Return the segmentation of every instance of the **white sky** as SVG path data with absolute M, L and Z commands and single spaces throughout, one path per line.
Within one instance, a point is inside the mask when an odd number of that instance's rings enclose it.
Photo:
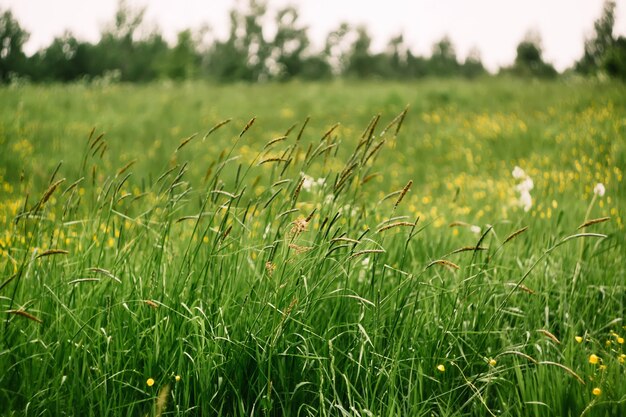
M 292 3 L 300 12 L 301 22 L 309 27 L 309 35 L 315 46 L 321 47 L 327 34 L 343 21 L 355 24 L 365 24 L 374 39 L 373 50 L 382 50 L 390 38 L 402 32 L 412 52 L 422 55 L 430 55 L 432 44 L 446 34 L 451 38 L 461 59 L 473 47 L 479 48 L 484 63 L 491 71 L 513 62 L 517 45 L 529 29 L 537 30 L 542 37 L 545 60 L 553 63 L 558 70 L 566 69 L 583 54 L 583 39 L 593 33 L 593 23 L 601 14 L 603 0 L 269 0 L 270 7 L 275 8 Z M 112 20 L 117 6 L 117 0 L 0 0 L 0 9 L 11 9 L 21 25 L 32 34 L 25 48 L 29 54 L 49 44 L 54 37 L 69 29 L 81 40 L 96 41 L 103 27 Z M 147 7 L 146 23 L 158 26 L 167 39 L 173 41 L 178 31 L 207 24 L 219 38 L 226 37 L 228 29 L 228 12 L 234 5 L 246 5 L 248 0 L 128 0 L 132 7 Z M 626 35 L 626 0 L 617 0 L 615 35 Z

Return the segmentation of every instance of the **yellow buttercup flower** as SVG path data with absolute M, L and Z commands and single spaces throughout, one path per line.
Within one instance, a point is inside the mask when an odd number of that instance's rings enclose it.
M 178 382 L 181 380 L 181 376 L 180 375 L 176 375 L 175 377 L 175 381 Z
M 622 337 L 618 337 L 617 340 L 618 343 L 620 344 L 624 344 L 624 338 Z
M 146 383 L 149 387 L 153 386 L 155 382 L 153 378 L 148 378 L 146 382 Z
M 575 339 L 577 343 L 581 343 L 583 341 L 583 337 L 579 336 L 575 336 Z
M 496 364 L 497 363 L 495 359 L 490 359 L 488 363 L 490 367 L 491 365 L 493 368 Z
M 436 369 L 441 372 L 444 372 L 445 370 L 445 366 L 443 364 L 439 364 Z
M 600 359 L 597 355 L 593 354 L 592 353 L 589 357 L 589 363 L 594 365 L 599 363 Z
M 601 395 L 602 391 L 600 388 L 597 387 L 592 390 L 592 394 L 595 396 L 597 396 Z

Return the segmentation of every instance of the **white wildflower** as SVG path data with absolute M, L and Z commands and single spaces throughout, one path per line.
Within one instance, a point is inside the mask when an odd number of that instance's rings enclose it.
M 302 188 L 306 191 L 308 192 L 311 191 L 312 187 L 314 186 L 315 182 L 314 178 L 305 174 L 303 174 L 303 179 Z
M 515 166 L 512 172 L 512 176 L 516 179 L 521 179 L 527 177 L 527 176 L 524 170 L 518 166 Z
M 529 177 L 526 177 L 521 183 L 516 186 L 516 187 L 520 192 L 521 193 L 528 192 L 534 188 L 534 184 L 533 180 Z
M 481 232 L 481 228 L 479 226 L 475 225 L 471 225 L 470 227 L 470 231 L 475 234 L 480 234 Z
M 522 205 L 525 212 L 528 212 L 532 206 L 532 198 L 529 191 L 525 190 L 521 191 L 520 198 L 520 204 Z
M 600 197 L 603 197 L 606 191 L 605 186 L 601 183 L 597 183 L 594 188 L 593 190 L 594 194 Z
M 301 173 L 303 180 L 302 187 L 305 191 L 310 192 L 315 188 L 320 187 L 321 189 L 325 183 L 325 178 L 320 178 L 316 179 L 310 176 L 303 173 Z

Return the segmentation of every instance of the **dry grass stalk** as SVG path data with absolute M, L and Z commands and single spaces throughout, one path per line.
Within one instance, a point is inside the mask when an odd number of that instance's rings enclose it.
M 309 221 L 305 218 L 299 218 L 293 222 L 293 225 L 289 233 L 290 237 L 296 237 L 305 231 L 308 225 Z
M 177 152 L 186 145 L 193 139 L 197 136 L 197 133 L 194 133 L 194 134 L 187 138 L 182 141 L 176 149 L 175 152 Z
M 598 218 L 590 220 L 587 221 L 580 225 L 577 229 L 581 229 L 592 225 L 609 221 L 612 218 L 608 217 L 601 217 L 603 218 Z
M 289 136 L 285 135 L 273 139 L 264 145 L 263 150 L 264 150 L 276 143 L 286 140 L 288 137 Z
M 48 256 L 63 254 L 65 254 L 63 255 L 70 253 L 66 250 L 58 249 L 49 249 L 51 250 L 47 250 L 38 255 L 36 258 L 40 258 Z
M 450 222 L 449 227 L 470 227 L 471 225 L 465 222 L 459 221 L 455 221 L 451 223 Z
M 368 250 L 363 250 L 356 252 L 349 257 L 349 259 L 368 254 L 370 254 L 385 253 L 385 251 L 381 249 L 366 249 Z
M 269 157 L 271 158 L 267 158 L 259 162 L 258 165 L 262 165 L 267 163 L 276 162 L 278 163 L 283 162 L 287 162 L 290 160 L 276 157 Z
M 251 119 L 250 119 L 243 129 L 239 135 L 239 138 L 241 138 L 246 132 L 254 123 L 256 120 L 256 116 Z
M 466 247 L 462 247 L 455 250 L 450 253 L 450 255 L 459 253 L 463 252 L 472 251 L 483 251 L 489 249 L 484 247 L 478 246 L 468 246 Z
M 38 208 L 45 204 L 50 198 L 59 185 L 65 181 L 65 178 L 63 178 L 50 185 L 43 195 L 39 202 L 37 203 L 36 207 Z
M 168 396 L 170 391 L 170 386 L 167 384 L 161 388 L 155 404 L 155 417 L 160 417 L 165 412 L 167 405 Z
M 503 245 L 515 238 L 526 231 L 528 228 L 528 226 L 526 226 L 516 231 L 511 234 L 504 240 Z
M 320 142 L 324 141 L 324 139 L 328 138 L 332 133 L 335 130 L 340 126 L 340 123 L 336 123 L 328 129 L 325 133 L 320 140 Z
M 232 119 L 229 118 L 218 123 L 211 128 L 204 137 L 203 140 L 205 139 L 212 133 L 221 127 L 229 123 Z
M 294 201 L 297 200 L 298 197 L 300 193 L 305 180 L 305 179 L 303 176 L 300 181 L 296 187 L 292 196 L 292 200 Z
M 98 136 L 94 140 L 90 146 L 90 150 L 91 148 L 93 150 L 96 145 L 103 139 L 105 134 L 103 133 Z M 93 133 L 93 130 L 92 131 Z
M 309 251 L 313 248 L 311 247 L 303 246 L 292 243 L 291 243 L 288 245 L 290 249 L 295 250 L 293 251 L 297 254 L 301 254 Z
M 276 264 L 270 261 L 267 261 L 265 264 L 265 269 L 268 275 L 271 277 L 276 269 Z
M 36 322 L 40 324 L 44 323 L 43 322 L 42 320 L 27 312 L 21 309 L 17 309 L 19 310 L 7 310 L 6 313 L 20 316 Z
M 426 270 L 427 269 L 435 265 L 438 265 L 450 268 L 451 269 L 459 270 L 460 268 L 459 266 L 450 261 L 442 259 L 437 260 L 433 261 L 426 266 Z
M 158 304 L 151 300 L 144 300 L 144 303 L 150 307 L 154 309 L 158 308 Z
M 370 174 L 366 176 L 361 180 L 361 184 L 365 184 L 374 178 L 381 175 L 380 173 L 376 172 L 377 173 Z
M 515 288 L 523 291 L 529 294 L 534 295 L 536 292 L 523 284 L 511 283 L 507 283 L 507 285 L 517 287 Z
M 334 238 L 330 240 L 331 243 L 336 242 L 346 242 L 358 244 L 361 242 L 358 240 L 345 237 L 340 237 L 338 238 Z
M 78 184 L 84 180 L 84 177 L 82 177 L 76 181 L 63 191 L 62 195 L 64 195 L 74 189 Z
M 414 181 L 410 180 L 409 181 L 402 190 L 399 197 L 394 205 L 394 211 L 403 199 L 410 189 Z
M 378 233 L 397 227 L 414 227 L 416 223 L 407 222 L 403 221 L 401 222 L 397 222 L 389 224 L 378 229 L 377 232 Z
M 561 343 L 556 336 L 547 330 L 543 329 L 539 329 L 538 332 L 541 333 L 556 343 L 559 344 Z

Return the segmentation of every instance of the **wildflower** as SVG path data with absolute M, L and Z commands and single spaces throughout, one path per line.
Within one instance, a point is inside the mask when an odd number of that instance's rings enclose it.
M 441 372 L 445 372 L 445 366 L 443 364 L 439 364 L 436 368 L 437 370 Z
M 603 371 L 606 370 L 607 366 L 603 364 L 599 366 L 599 370 Z
M 178 382 L 181 380 L 181 376 L 180 375 L 176 375 L 175 377 L 175 381 Z
M 592 394 L 595 396 L 600 396 L 602 392 L 600 388 L 597 387 L 592 390 Z
M 581 343 L 583 341 L 583 337 L 579 336 L 575 336 L 575 340 L 577 343 Z
M 476 225 L 472 225 L 470 228 L 470 231 L 475 234 L 480 234 L 481 230 L 481 228 L 480 227 Z
M 619 362 L 623 364 L 624 362 L 625 364 L 626 358 L 626 354 L 620 354 L 620 355 L 618 359 Z
M 153 378 L 148 378 L 146 382 L 146 384 L 150 387 L 152 387 L 154 385 L 155 381 Z
M 302 187 L 305 191 L 309 192 L 316 188 L 316 187 L 320 187 L 320 188 L 324 185 L 325 181 L 325 178 L 318 178 L 317 180 L 310 176 L 303 173 L 302 172 L 303 180 Z
M 617 340 L 618 343 L 620 344 L 624 344 L 624 338 L 622 337 L 618 337 Z
M 522 191 L 520 195 L 520 204 L 523 208 L 525 212 L 528 212 L 532 206 L 532 198 L 529 192 L 527 191 Z
M 315 183 L 315 182 L 314 178 L 305 174 L 303 174 L 303 179 L 302 188 L 306 191 L 310 191 Z
M 589 357 L 589 363 L 594 365 L 599 363 L 600 359 L 597 355 L 593 354 L 592 353 Z
M 521 179 L 527 176 L 524 170 L 518 166 L 515 166 L 512 172 L 512 176 L 516 179 Z
M 525 212 L 528 212 L 532 206 L 532 198 L 530 192 L 534 187 L 534 182 L 520 167 L 516 166 L 512 172 L 513 177 L 517 180 L 523 180 L 516 186 L 516 190 L 520 193 L 519 203 L 523 208 Z
M 601 183 L 597 183 L 594 188 L 593 190 L 594 194 L 600 197 L 603 197 L 605 193 L 606 190 L 604 185 Z
M 534 184 L 533 180 L 529 177 L 526 177 L 521 183 L 516 186 L 517 190 L 521 192 L 522 193 L 526 191 L 528 191 L 528 192 L 534 188 Z
M 488 366 L 494 367 L 496 364 L 497 363 L 495 359 L 490 359 L 488 363 L 490 365 Z

